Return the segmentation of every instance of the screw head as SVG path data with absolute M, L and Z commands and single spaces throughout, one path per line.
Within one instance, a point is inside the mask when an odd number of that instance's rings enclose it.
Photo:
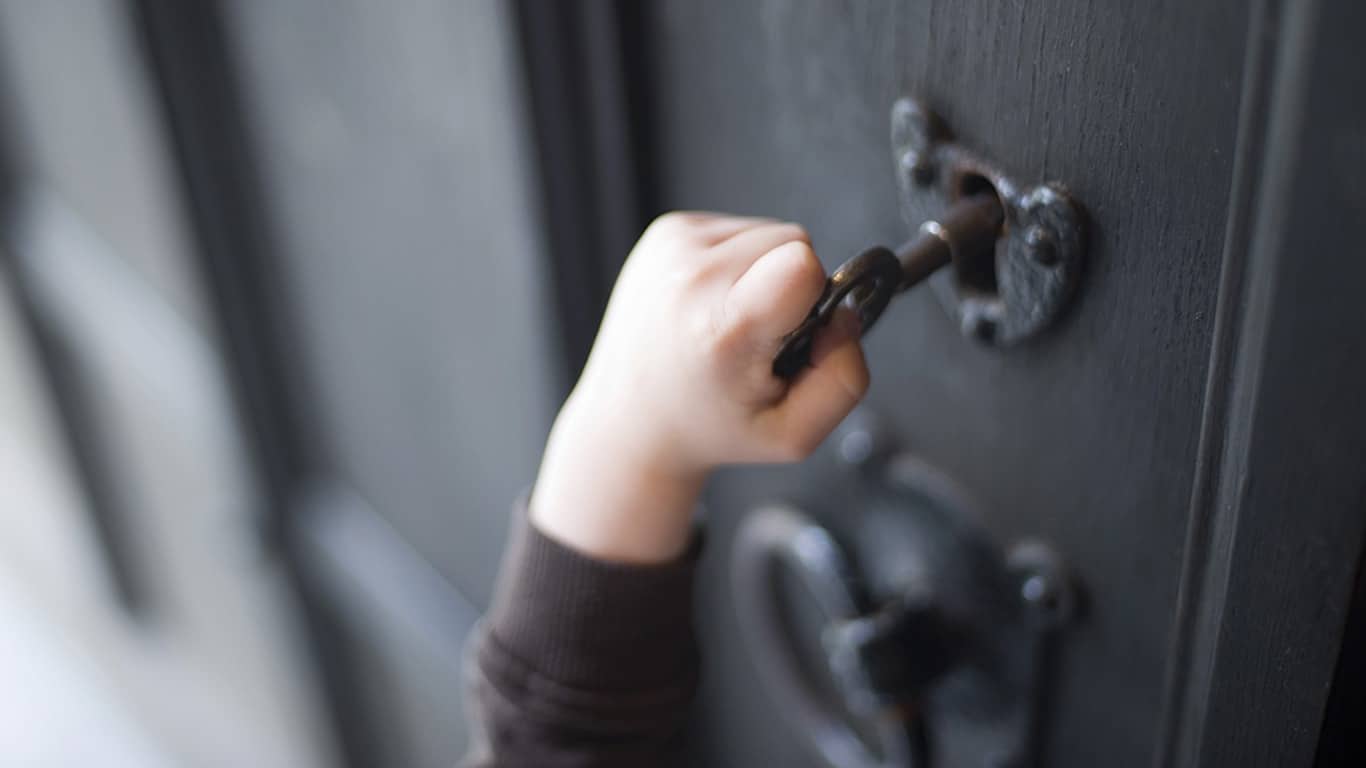
M 1025 243 L 1031 259 L 1042 266 L 1055 266 L 1059 260 L 1057 237 L 1051 229 L 1043 225 L 1035 224 L 1027 229 L 1024 236 Z
M 913 183 L 921 187 L 927 187 L 934 182 L 937 174 L 934 165 L 923 153 L 908 149 L 902 156 L 902 165 L 908 172 Z
M 869 460 L 874 452 L 874 442 L 873 437 L 868 430 L 859 429 L 850 432 L 842 437 L 839 441 L 838 448 L 841 460 L 852 466 L 860 466 Z
M 1032 574 L 1021 583 L 1021 597 L 1029 605 L 1048 610 L 1056 606 L 1058 597 L 1056 588 L 1048 578 L 1041 574 Z
M 1022 612 L 1022 618 L 1036 630 L 1049 631 L 1060 628 L 1076 615 L 1078 598 L 1073 585 L 1060 563 L 1050 549 L 1035 541 L 1024 541 L 1012 548 L 1009 557 L 1015 594 Z
M 983 311 L 967 311 L 962 318 L 963 328 L 965 334 L 983 343 L 991 343 L 995 340 L 998 328 L 996 322 Z
M 894 441 L 887 432 L 884 423 L 865 406 L 854 410 L 837 429 L 835 436 L 836 455 L 843 466 L 858 470 L 877 468 L 886 457 Z

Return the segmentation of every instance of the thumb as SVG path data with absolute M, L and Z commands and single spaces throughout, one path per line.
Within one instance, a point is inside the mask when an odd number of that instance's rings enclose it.
M 724 314 L 730 326 L 767 352 L 775 351 L 784 336 L 800 324 L 824 290 L 826 278 L 824 269 L 807 242 L 791 241 L 771 250 L 759 258 L 730 287 L 725 298 Z

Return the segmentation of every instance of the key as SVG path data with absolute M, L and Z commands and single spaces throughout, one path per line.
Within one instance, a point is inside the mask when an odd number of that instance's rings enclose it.
M 812 343 L 819 330 L 827 325 L 842 304 L 858 313 L 861 335 L 870 330 L 893 297 L 917 285 L 946 265 L 966 254 L 994 248 L 1004 222 L 1004 212 L 997 196 L 990 194 L 978 194 L 958 200 L 940 219 L 924 222 L 915 237 L 903 244 L 894 252 L 882 246 L 871 247 L 838 267 L 827 280 L 822 294 L 801 324 L 785 337 L 772 366 L 773 375 L 789 381 L 810 365 Z

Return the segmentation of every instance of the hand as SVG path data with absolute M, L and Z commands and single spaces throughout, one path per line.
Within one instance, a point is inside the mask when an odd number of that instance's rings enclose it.
M 707 474 L 719 464 L 796 461 L 808 456 L 862 398 L 869 383 L 853 313 L 842 310 L 815 341 L 812 366 L 789 384 L 772 375 L 771 364 L 783 337 L 802 321 L 823 290 L 825 275 L 804 230 L 794 223 L 702 213 L 669 213 L 652 223 L 630 254 L 616 284 L 586 368 L 552 430 L 531 503 L 531 518 L 544 533 L 593 557 L 632 562 L 658 562 L 677 556 L 687 543 L 692 508 Z

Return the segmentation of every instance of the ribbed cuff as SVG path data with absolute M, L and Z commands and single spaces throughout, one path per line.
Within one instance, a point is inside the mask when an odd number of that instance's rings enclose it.
M 514 515 L 513 532 L 503 565 L 499 589 L 489 613 L 489 636 L 500 649 L 534 674 L 562 686 L 603 693 L 639 693 L 691 687 L 696 676 L 697 654 L 692 625 L 693 587 L 697 545 L 678 561 L 657 565 L 637 565 L 603 562 L 586 556 L 545 536 L 527 519 L 525 496 Z

